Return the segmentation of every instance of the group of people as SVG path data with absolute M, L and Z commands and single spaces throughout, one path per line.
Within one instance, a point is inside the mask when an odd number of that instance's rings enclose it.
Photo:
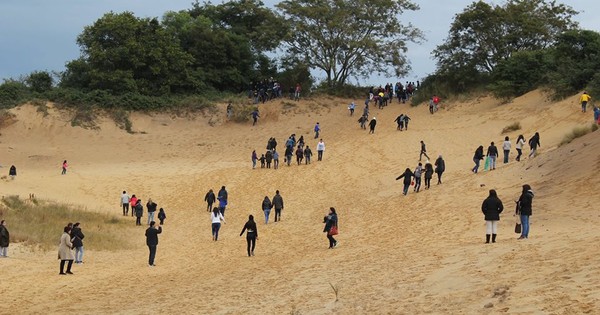
M 499 156 L 499 151 L 494 142 L 491 142 L 484 155 L 484 149 L 483 144 L 479 146 L 474 153 L 473 160 L 475 164 L 471 171 L 474 173 L 478 173 L 480 166 L 480 162 L 485 159 L 484 170 L 495 170 L 496 168 L 497 160 Z M 529 140 L 528 142 L 530 149 L 529 157 L 535 157 L 538 147 L 540 147 L 540 136 L 537 131 Z M 502 146 L 503 152 L 503 163 L 505 164 L 509 163 L 509 157 L 512 146 L 509 136 L 505 136 Z M 524 147 L 526 143 L 523 135 L 519 135 L 516 142 L 515 147 L 517 154 L 516 161 L 520 161 Z
M 503 203 L 499 198 L 496 191 L 492 189 L 489 191 L 489 195 L 483 202 L 481 207 L 486 223 L 486 243 L 496 243 L 498 224 L 500 219 L 500 215 L 504 209 Z M 515 228 L 515 232 L 520 233 L 519 240 L 529 239 L 530 222 L 529 218 L 532 214 L 532 205 L 534 194 L 530 185 L 526 184 L 522 186 L 521 194 L 516 203 L 515 215 L 517 216 L 517 220 Z
M 254 104 L 263 103 L 272 100 L 276 98 L 283 98 L 284 88 L 277 80 L 274 80 L 272 76 L 269 80 L 265 79 L 256 83 L 251 83 L 248 89 L 248 97 L 253 98 Z M 288 90 L 288 98 L 298 101 L 302 90 L 300 83 L 297 83 L 296 86 L 290 86 Z
M 305 165 L 311 164 L 313 153 L 311 148 L 305 144 L 304 136 L 300 136 L 300 138 L 296 141 L 296 134 L 291 134 L 285 144 L 284 161 L 289 166 L 290 166 L 295 155 L 297 165 L 301 165 L 304 161 Z M 279 153 L 277 150 L 277 143 L 276 138 L 272 137 L 267 141 L 266 152 L 259 157 L 254 149 L 251 155 L 252 167 L 254 170 L 260 160 L 260 168 L 266 168 L 270 169 L 273 163 L 273 169 L 279 169 Z M 324 139 L 320 139 L 316 146 L 317 152 L 317 156 L 318 162 L 322 160 L 325 147 Z M 315 133 L 317 137 L 320 130 L 319 122 L 315 127 Z
M 11 166 L 9 169 L 9 177 L 14 180 L 16 178 L 17 174 L 17 169 L 15 165 L 11 165 Z M 67 166 L 68 168 L 67 160 L 64 160 L 62 164 L 62 168 L 61 175 L 65 175 L 67 172 Z
M 136 226 L 142 226 L 141 219 L 143 217 L 144 209 L 142 204 L 142 200 L 138 198 L 135 194 L 129 196 L 126 191 L 123 191 L 120 199 L 120 203 L 122 207 L 123 216 L 128 216 L 130 207 L 131 205 L 131 217 L 136 217 Z M 149 197 L 146 207 L 148 216 L 147 225 L 150 225 L 150 222 L 154 221 L 157 208 L 157 204 Z M 158 219 L 160 220 L 160 224 L 163 225 L 166 218 L 166 214 L 164 209 L 160 207 L 158 215 Z
M 437 183 L 438 185 L 442 184 L 442 176 L 446 169 L 446 162 L 440 154 L 433 164 L 429 162 L 429 158 L 426 154 L 425 144 L 421 140 L 421 153 L 419 162 L 424 154 L 427 158 L 425 165 L 420 162 L 418 164 L 414 171 L 407 167 L 404 172 L 395 179 L 398 180 L 403 179 L 403 195 L 407 195 L 409 191 L 410 186 L 414 185 L 414 192 L 419 192 L 422 185 L 422 179 L 424 178 L 425 189 L 428 190 L 431 186 L 431 180 L 434 173 L 437 175 Z
M 84 236 L 79 222 L 75 223 L 76 224 L 68 223 L 64 228 L 60 239 L 58 253 L 58 258 L 60 261 L 59 275 L 73 274 L 71 270 L 74 261 L 77 264 L 82 264 L 84 251 L 83 242 Z M 67 268 L 65 272 L 65 264 Z

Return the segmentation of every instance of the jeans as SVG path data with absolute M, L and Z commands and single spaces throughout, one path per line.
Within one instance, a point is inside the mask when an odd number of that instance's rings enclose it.
M 319 138 L 319 132 L 317 129 L 315 132 L 314 140 L 315 139 Z
M 529 215 L 521 215 L 522 232 L 521 236 L 525 238 L 528 238 L 529 230 Z
M 213 203 L 207 203 L 207 212 L 209 212 L 213 209 L 212 208 Z
M 442 184 L 442 181 L 441 180 L 443 172 L 436 172 L 438 179 L 437 185 L 438 184 Z
M 520 161 L 520 159 L 522 155 L 522 149 L 518 149 L 517 147 L 516 151 L 517 149 L 518 154 L 516 158 L 516 161 Z
M 219 211 L 224 218 L 225 209 L 226 211 L 226 206 L 221 206 L 223 207 L 219 207 Z
M 212 230 L 213 240 L 218 240 L 218 235 L 221 224 L 222 223 L 212 223 Z
M 305 164 L 310 164 L 310 155 L 307 155 L 305 158 Z
M 333 236 L 328 234 L 327 237 L 329 241 L 329 248 L 333 248 L 336 244 L 337 242 L 334 238 Z
M 141 217 L 137 217 L 136 215 L 136 225 L 141 225 Z
M 246 238 L 247 240 L 247 248 L 248 256 L 250 256 L 254 255 L 254 251 L 256 242 L 256 237 L 255 233 L 248 233 Z
M 582 112 L 586 112 L 587 102 L 588 101 L 583 101 L 582 103 L 581 101 L 582 111 Z
M 75 262 L 77 263 L 81 263 L 83 258 L 84 251 L 84 247 L 82 246 L 80 247 L 76 247 L 75 250 Z
M 409 187 L 410 187 L 410 183 L 407 184 L 407 183 L 404 184 L 403 193 L 405 195 L 407 195 Z
M 496 168 L 496 160 L 497 156 L 493 155 L 489 155 L 489 169 L 491 170 Z
M 534 148 L 532 146 L 531 151 L 529 155 L 529 157 L 533 157 L 531 156 L 535 157 L 536 153 L 537 146 L 536 148 Z
M 475 167 L 471 170 L 475 173 L 477 173 L 480 166 L 480 162 L 481 160 L 477 158 L 474 158 L 473 160 L 475 164 Z
M 127 215 L 129 211 L 129 203 L 123 203 L 122 205 L 123 211 L 123 215 Z
M 281 210 L 283 209 L 279 209 L 275 208 L 275 222 L 280 221 L 281 219 Z
M 415 177 L 415 184 L 414 191 L 419 192 L 421 185 L 421 177 Z
M 62 169 L 62 173 L 60 174 L 65 175 L 67 171 L 67 170 L 64 166 Z
M 504 150 L 504 158 L 503 163 L 506 163 L 504 164 L 508 163 L 509 160 L 509 156 L 510 150 Z
M 321 150 L 319 151 L 318 152 L 318 161 L 322 161 L 323 151 Z
M 153 266 L 156 254 L 156 250 L 157 246 L 155 245 L 148 245 L 149 251 L 149 265 Z
M 429 189 L 430 188 L 431 178 L 431 177 L 428 178 L 427 176 L 425 179 L 425 183 L 426 189 Z
M 256 159 L 252 159 L 252 168 L 254 169 L 256 166 L 257 160 Z
M 269 218 L 270 213 L 271 209 L 263 209 L 265 216 L 265 224 L 268 224 Z
M 289 167 L 291 165 L 292 155 L 288 155 L 287 157 L 286 155 L 286 162 Z
M 154 221 L 154 217 L 155 213 L 154 211 L 152 212 L 148 212 L 148 224 L 149 226 L 150 222 Z
M 0 257 L 8 257 L 8 254 L 7 253 L 8 247 L 0 247 Z

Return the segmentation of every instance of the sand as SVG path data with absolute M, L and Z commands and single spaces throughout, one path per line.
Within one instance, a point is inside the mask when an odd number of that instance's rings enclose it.
M 74 276 L 59 277 L 55 251 L 39 252 L 11 243 L 9 259 L 0 260 L 0 313 L 77 313 L 290 314 L 498 314 L 569 314 L 596 313 L 600 308 L 598 206 L 600 140 L 595 132 L 558 148 L 559 142 L 573 127 L 590 123 L 592 118 L 579 112 L 578 95 L 554 104 L 536 90 L 505 105 L 489 97 L 449 103 L 446 108 L 431 116 L 426 106 L 414 107 L 394 103 L 382 110 L 371 108 L 378 121 L 375 134 L 369 136 L 347 112 L 348 100 L 325 98 L 302 101 L 296 107 L 275 102 L 259 106 L 263 117 L 256 126 L 226 122 L 220 117 L 177 118 L 166 115 L 132 114 L 133 130 L 144 133 L 129 134 L 102 118 L 99 131 L 70 126 L 68 115 L 53 108 L 45 118 L 30 104 L 12 110 L 18 122 L 0 131 L 1 171 L 7 174 L 10 164 L 17 165 L 19 175 L 15 181 L 0 181 L 0 195 L 36 193 L 36 197 L 67 202 L 95 211 L 120 214 L 119 200 L 122 189 L 135 194 L 145 202 L 150 198 L 166 209 L 168 218 L 160 238 L 155 268 L 148 268 L 143 226 L 131 238 L 137 249 L 106 253 L 86 246 L 84 264 L 73 267 Z M 262 153 L 270 136 L 277 137 L 280 149 L 291 132 L 303 136 L 316 154 L 316 145 L 311 128 L 319 120 L 326 147 L 323 161 L 305 165 L 281 166 L 279 170 L 251 169 L 251 150 Z M 471 173 L 473 150 L 494 140 L 501 148 L 503 127 L 518 121 L 524 129 L 509 134 L 513 143 L 521 132 L 527 139 L 537 131 L 541 134 L 540 156 L 515 163 L 513 150 L 510 163 L 476 175 Z M 443 154 L 447 168 L 443 184 L 424 191 L 401 196 L 402 183 L 394 179 L 407 167 L 417 167 L 420 139 L 425 141 L 431 159 Z M 211 242 L 210 221 L 202 198 L 208 189 L 217 190 L 226 184 L 230 200 L 219 242 Z M 514 232 L 514 204 L 524 183 L 530 184 L 535 192 L 530 240 L 518 241 Z M 491 188 L 496 189 L 507 210 L 502 214 L 497 244 L 484 244 L 485 224 L 479 207 Z M 286 202 L 282 222 L 265 224 L 260 206 L 265 195 L 272 197 L 278 188 Z M 331 205 L 338 210 L 340 223 L 339 247 L 329 251 L 321 220 Z M 246 257 L 245 240 L 238 235 L 249 213 L 257 218 L 259 233 L 255 258 Z M 402 112 L 413 118 L 407 131 L 397 131 L 394 120 Z M 71 164 L 67 176 L 59 175 L 64 158 Z M 63 228 L 57 227 L 57 242 Z

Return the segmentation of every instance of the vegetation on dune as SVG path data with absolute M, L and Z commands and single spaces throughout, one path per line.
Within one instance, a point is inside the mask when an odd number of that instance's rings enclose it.
M 586 126 L 581 126 L 573 128 L 570 132 L 565 135 L 559 145 L 560 146 L 570 143 L 574 140 L 580 137 L 584 136 L 589 133 L 598 130 L 598 125 L 595 123 L 590 124 L 592 125 Z
M 80 222 L 85 236 L 84 243 L 87 249 L 102 250 L 113 250 L 126 249 L 130 247 L 129 239 L 133 229 L 130 224 L 113 215 L 97 213 L 82 209 L 77 209 L 69 205 L 36 199 L 24 200 L 16 196 L 5 196 L 0 203 L 0 218 L 7 221 L 11 234 L 11 242 L 22 242 L 26 245 L 37 247 L 46 250 L 50 250 L 56 247 L 64 226 L 69 222 L 73 223 Z
M 501 134 L 505 134 L 511 132 L 519 130 L 522 128 L 520 122 L 515 122 L 511 124 L 504 127 L 501 133 Z

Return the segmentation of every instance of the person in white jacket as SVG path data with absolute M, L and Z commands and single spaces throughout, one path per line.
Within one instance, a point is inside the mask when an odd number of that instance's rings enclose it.
M 522 155 L 522 149 L 526 142 L 525 143 L 525 139 L 523 135 L 519 135 L 516 144 L 516 150 L 518 153 L 517 158 L 516 156 L 516 161 L 520 161 L 520 159 Z
M 211 213 L 212 233 L 213 237 L 213 241 L 217 241 L 218 239 L 218 234 L 221 226 L 221 222 L 225 223 L 225 221 L 223 215 L 219 212 L 219 208 L 218 207 L 214 207 L 213 211 Z
M 317 145 L 318 159 L 318 161 L 322 161 L 322 159 L 323 153 L 325 149 L 325 145 L 322 139 L 321 138 Z
M 509 155 L 511 148 L 511 143 L 508 136 L 506 136 L 504 141 L 503 144 L 504 159 L 503 162 L 505 164 L 509 162 Z

